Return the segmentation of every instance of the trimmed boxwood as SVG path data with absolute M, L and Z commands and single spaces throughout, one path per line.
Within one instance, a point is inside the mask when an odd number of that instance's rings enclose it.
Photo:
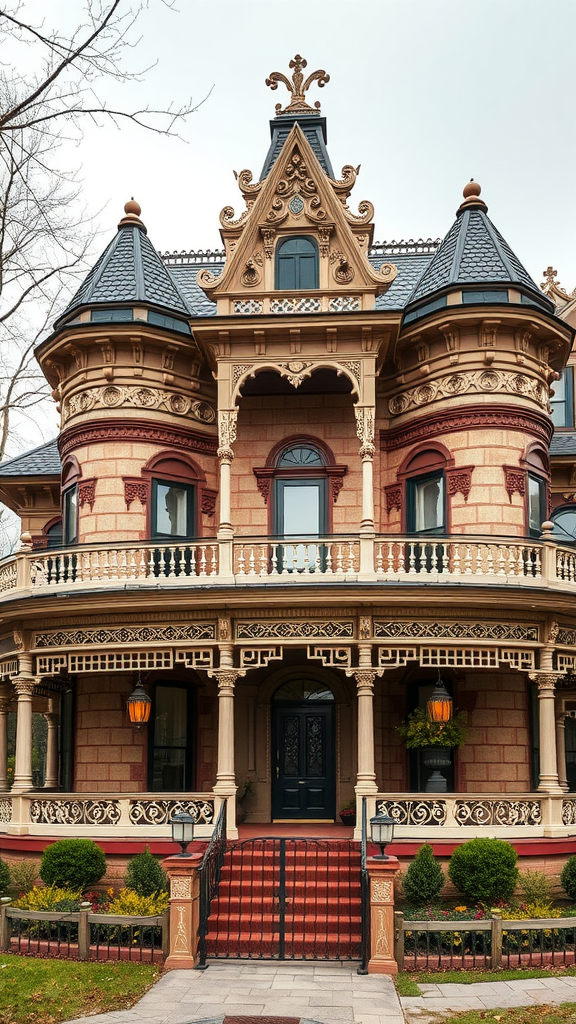
M 168 892 L 167 876 L 156 858 L 150 852 L 147 846 L 145 851 L 135 856 L 129 860 L 125 882 L 127 887 L 143 897 L 148 897 L 157 893 Z
M 476 838 L 455 849 L 449 863 L 448 874 L 455 887 L 471 902 L 485 904 L 489 906 L 496 901 L 509 900 L 513 893 L 518 880 L 517 854 L 513 847 L 506 841 L 494 838 Z
M 10 883 L 10 870 L 8 864 L 0 858 L 0 894 L 4 893 L 7 889 Z
M 568 896 L 572 900 L 576 900 L 576 856 L 570 856 L 563 867 L 560 877 L 561 884 Z
M 438 897 L 443 887 L 445 880 L 441 865 L 435 860 L 432 846 L 428 844 L 423 844 L 409 866 L 402 880 L 402 885 L 407 898 L 412 904 L 423 905 L 434 902 Z
M 41 859 L 40 876 L 45 884 L 71 888 L 82 892 L 98 882 L 106 872 L 106 859 L 103 851 L 93 840 L 86 838 L 72 838 L 58 841 L 45 849 Z

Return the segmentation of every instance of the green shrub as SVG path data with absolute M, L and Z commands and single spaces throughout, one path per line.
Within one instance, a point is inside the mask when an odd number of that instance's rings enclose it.
M 106 872 L 106 859 L 103 851 L 93 840 L 86 838 L 73 838 L 58 841 L 44 850 L 40 867 L 40 876 L 46 885 L 57 885 L 83 891 L 98 882 Z
M 509 843 L 503 840 L 492 838 L 478 838 L 470 841 L 455 849 L 449 862 L 448 875 L 455 886 L 470 901 L 483 903 L 489 905 L 496 901 L 509 900 L 513 893 L 518 880 L 517 853 Z
M 37 861 L 24 860 L 13 862 L 9 864 L 10 872 L 11 884 L 22 894 L 29 892 L 34 886 L 35 882 L 39 875 L 39 864 Z
M 408 900 L 414 904 L 424 905 L 432 902 L 437 899 L 443 887 L 445 880 L 440 864 L 435 860 L 432 847 L 428 844 L 423 844 L 418 851 L 417 855 L 412 861 L 402 879 L 403 890 Z
M 506 908 L 502 910 L 502 918 L 505 920 L 522 920 L 544 918 L 561 918 L 561 909 L 552 907 L 549 903 L 543 903 L 537 901 L 525 904 L 522 908 Z
M 168 883 L 166 875 L 158 861 L 150 852 L 147 846 L 145 852 L 136 855 L 129 861 L 126 876 L 126 887 L 132 890 L 141 896 L 147 897 L 159 893 L 168 891 Z
M 0 858 L 0 893 L 4 893 L 7 889 L 10 882 L 10 870 L 8 864 Z
M 67 912 L 74 912 L 79 910 L 81 893 L 66 886 L 49 885 L 44 887 L 34 887 L 13 904 L 16 908 L 34 911 L 42 911 L 61 910 Z
M 552 901 L 552 894 L 550 881 L 544 873 L 545 872 L 528 870 L 520 873 L 519 880 L 519 887 L 526 904 L 550 905 Z
M 576 900 L 576 856 L 570 856 L 563 867 L 560 877 L 561 884 L 570 899 Z
M 123 888 L 110 903 L 108 913 L 138 916 L 154 916 L 161 915 L 167 908 L 169 904 L 169 898 L 168 893 L 156 893 L 145 896 L 139 894 L 128 888 Z

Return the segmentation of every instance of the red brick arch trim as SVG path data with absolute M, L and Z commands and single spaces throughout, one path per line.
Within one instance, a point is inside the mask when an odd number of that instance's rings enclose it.
M 385 451 L 394 450 L 444 434 L 467 430 L 473 428 L 500 427 L 504 429 L 515 429 L 528 434 L 548 445 L 552 436 L 553 428 L 550 420 L 543 415 L 526 411 L 517 413 L 500 406 L 493 406 L 489 409 L 479 406 L 468 406 L 458 412 L 446 410 L 424 419 L 419 419 L 393 429 L 380 431 L 380 450 Z
M 76 449 L 92 443 L 103 443 L 117 441 L 143 441 L 157 446 L 176 447 L 193 452 L 216 456 L 218 441 L 216 435 L 209 435 L 188 428 L 166 427 L 135 420 L 109 419 L 89 426 L 84 424 L 71 427 L 62 433 L 58 442 L 60 454 L 62 459 Z

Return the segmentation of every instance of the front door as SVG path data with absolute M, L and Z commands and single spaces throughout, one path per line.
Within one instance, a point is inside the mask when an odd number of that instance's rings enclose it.
M 274 819 L 334 819 L 335 811 L 334 720 L 334 703 L 314 701 L 310 702 L 279 702 L 273 706 L 275 745 L 275 762 L 273 769 L 272 815 Z

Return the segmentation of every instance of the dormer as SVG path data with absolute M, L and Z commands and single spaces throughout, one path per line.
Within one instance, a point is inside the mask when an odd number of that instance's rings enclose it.
M 289 66 L 295 70 L 291 80 L 274 71 L 266 82 L 275 90 L 280 82 L 287 86 L 292 98 L 286 109 L 276 105 L 278 126 L 273 128 L 271 145 L 260 182 L 253 182 L 249 169 L 236 176 L 246 209 L 236 220 L 233 208 L 225 207 L 220 214 L 221 234 L 227 259 L 222 273 L 216 278 L 208 269 L 199 271 L 197 280 L 210 299 L 217 303 L 217 315 L 305 313 L 339 313 L 374 309 L 376 296 L 386 292 L 396 275 L 396 268 L 387 262 L 376 270 L 368 260 L 368 249 L 373 238 L 373 203 L 362 200 L 355 215 L 347 204 L 360 169 L 346 164 L 339 180 L 333 179 L 325 144 L 325 122 L 319 115 L 319 104 L 312 108 L 305 101 L 306 89 L 316 80 L 321 86 L 330 79 L 324 71 L 313 72 L 304 82 L 302 70 L 307 64 L 298 54 Z

